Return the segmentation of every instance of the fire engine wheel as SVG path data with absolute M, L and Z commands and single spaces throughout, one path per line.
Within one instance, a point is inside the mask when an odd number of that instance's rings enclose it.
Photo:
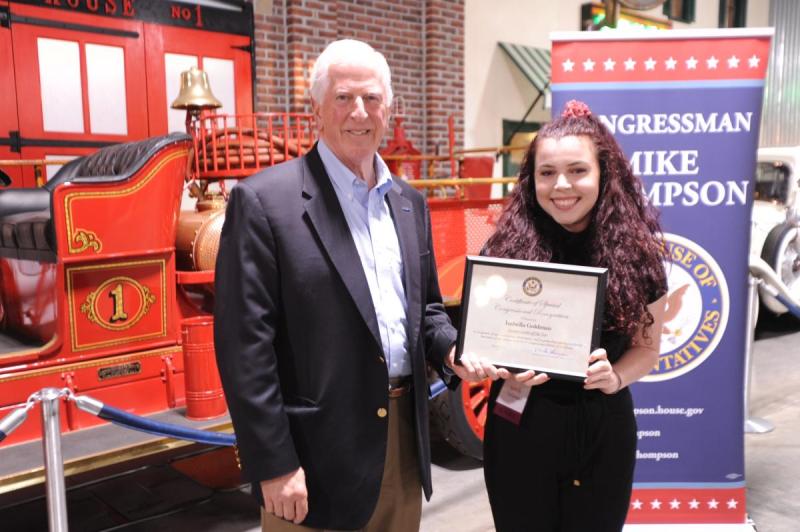
M 795 300 L 800 300 L 800 229 L 788 223 L 784 223 L 772 229 L 765 242 L 762 252 L 762 257 L 773 269 L 789 290 Z M 780 315 L 787 311 L 786 307 L 774 298 L 767 295 L 762 290 L 761 297 L 762 302 L 772 313 Z
M 476 383 L 463 382 L 454 390 L 447 390 L 439 395 L 430 402 L 431 418 L 434 430 L 453 447 L 463 454 L 481 460 L 483 455 L 482 443 L 488 407 L 488 403 L 491 379 Z

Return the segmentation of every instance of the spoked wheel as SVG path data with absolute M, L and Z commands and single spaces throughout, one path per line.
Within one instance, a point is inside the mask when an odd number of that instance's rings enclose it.
M 431 421 L 434 428 L 450 445 L 463 454 L 479 459 L 483 456 L 482 445 L 484 430 L 488 409 L 488 403 L 491 380 L 487 379 L 478 383 L 462 382 L 456 390 L 448 390 L 434 398 L 430 403 L 431 413 Z
M 762 252 L 762 257 L 775 271 L 778 276 L 787 287 L 795 300 L 800 302 L 800 232 L 798 228 L 788 223 L 784 223 L 773 228 L 766 240 Z M 775 314 L 782 314 L 787 311 L 786 307 L 776 299 L 768 295 L 762 289 L 761 294 L 762 304 Z

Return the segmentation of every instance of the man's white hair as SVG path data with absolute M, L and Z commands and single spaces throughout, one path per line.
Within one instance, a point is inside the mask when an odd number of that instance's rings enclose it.
M 391 85 L 391 72 L 385 57 L 365 42 L 352 39 L 342 39 L 330 43 L 317 59 L 311 71 L 310 79 L 311 83 L 311 95 L 314 101 L 318 103 L 322 101 L 329 82 L 328 72 L 331 65 L 338 65 L 361 66 L 373 69 L 384 86 L 387 107 L 391 106 L 393 95 Z

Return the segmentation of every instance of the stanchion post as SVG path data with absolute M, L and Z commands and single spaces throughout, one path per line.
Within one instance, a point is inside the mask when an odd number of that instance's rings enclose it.
M 59 414 L 59 408 L 62 395 L 61 390 L 54 388 L 44 388 L 41 392 L 43 435 L 44 433 L 43 444 L 49 528 L 50 532 L 67 532 L 68 528 L 63 461 L 61 449 L 61 440 Z
M 745 418 L 744 429 L 746 433 L 766 433 L 770 432 L 774 429 L 774 425 L 766 419 L 751 417 L 749 408 L 752 376 L 752 353 L 754 341 L 758 300 L 758 286 L 759 280 L 752 275 L 748 275 L 748 314 L 746 318 L 747 334 L 745 342 L 745 368 L 744 391 L 744 412 Z

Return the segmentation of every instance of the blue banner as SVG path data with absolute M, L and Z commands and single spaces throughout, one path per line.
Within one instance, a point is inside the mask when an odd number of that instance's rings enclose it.
M 660 211 L 669 257 L 667 264 L 669 292 L 658 363 L 651 373 L 633 387 L 639 436 L 634 491 L 628 516 L 628 523 L 745 523 L 743 390 L 750 218 L 763 88 L 772 30 L 679 30 L 630 35 L 614 32 L 553 34 L 552 62 L 553 111 L 558 113 L 569 99 L 584 100 L 612 131 L 644 184 L 643 193 Z

